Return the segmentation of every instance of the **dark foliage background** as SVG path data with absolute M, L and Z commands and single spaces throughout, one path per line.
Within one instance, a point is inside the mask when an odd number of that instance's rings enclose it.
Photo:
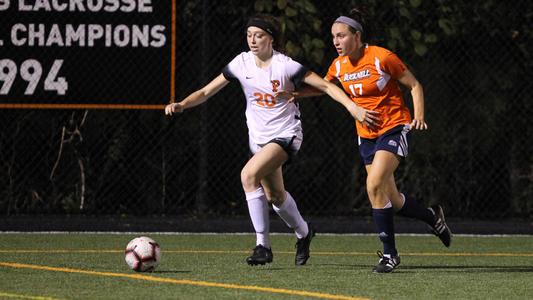
M 193 1 L 177 0 L 177 23 L 176 96 L 179 100 L 208 82 L 238 53 L 246 50 L 244 27 L 247 17 L 256 12 L 267 12 L 281 17 L 287 42 L 286 52 L 322 76 L 335 56 L 329 32 L 332 21 L 355 5 L 365 4 L 372 16 L 373 36 L 371 42 L 395 51 L 409 66 L 424 86 L 426 98 L 426 118 L 431 130 L 413 135 L 410 155 L 396 174 L 400 189 L 412 194 L 428 205 L 437 202 L 443 204 L 449 216 L 467 219 L 498 219 L 533 216 L 533 152 L 531 127 L 533 75 L 532 40 L 533 8 L 529 1 L 514 1 L 512 5 L 498 0 L 474 1 L 357 1 L 283 0 L 225 1 L 224 5 L 212 0 Z M 72 214 L 183 215 L 195 217 L 246 215 L 247 211 L 239 179 L 240 170 L 248 158 L 243 96 L 238 85 L 232 84 L 204 104 L 174 118 L 166 118 L 162 111 L 108 110 L 0 110 L 0 212 L 4 215 L 35 214 Z M 324 96 L 301 102 L 305 136 L 299 158 L 285 169 L 286 187 L 296 198 L 303 213 L 309 216 L 339 216 L 368 215 L 369 207 L 365 191 L 365 174 L 359 159 L 351 117 L 335 102 Z M 116 89 L 129 90 L 128 84 L 116 79 Z M 107 68 L 103 58 L 95 68 Z M 167 89 L 168 82 L 161 79 L 161 89 Z M 153 74 L 154 78 L 166 78 L 167 74 Z

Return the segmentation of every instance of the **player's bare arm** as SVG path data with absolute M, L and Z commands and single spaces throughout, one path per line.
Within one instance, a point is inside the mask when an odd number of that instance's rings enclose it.
M 284 99 L 288 100 L 289 102 L 293 102 L 303 98 L 319 96 L 324 94 L 324 92 L 319 90 L 314 87 L 307 85 L 306 85 L 295 91 L 290 92 L 288 91 L 281 91 L 277 93 L 276 93 L 275 97 L 277 98 Z
M 177 103 L 173 103 L 169 104 L 165 107 L 165 115 L 171 115 L 174 113 L 181 113 L 185 109 L 193 107 L 201 104 L 220 91 L 224 87 L 230 82 L 221 74 L 218 76 L 205 86 L 199 90 L 195 91 L 183 100 Z
M 415 77 L 408 69 L 397 79 L 400 83 L 410 89 L 412 98 L 413 99 L 414 115 L 413 119 L 411 123 L 411 128 L 419 130 L 424 130 L 428 128 L 424 118 L 424 99 L 423 88 L 419 81 Z
M 304 98 L 320 96 L 324 94 L 324 92 L 314 87 L 309 85 L 306 85 L 293 92 L 285 91 L 281 91 L 275 94 L 276 98 L 286 99 L 290 102 L 298 101 L 300 99 Z M 326 80 L 326 78 L 323 79 Z
M 355 104 L 339 87 L 332 83 L 320 77 L 314 72 L 308 72 L 304 78 L 304 82 L 309 85 L 327 94 L 336 101 L 343 105 L 356 120 L 371 127 L 375 126 L 379 120 L 379 112 L 364 109 Z

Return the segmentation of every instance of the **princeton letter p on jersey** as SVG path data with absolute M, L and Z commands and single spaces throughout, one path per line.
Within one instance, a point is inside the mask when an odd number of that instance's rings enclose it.
M 271 80 L 272 86 L 272 92 L 278 92 L 278 88 L 280 85 L 280 81 L 278 80 Z

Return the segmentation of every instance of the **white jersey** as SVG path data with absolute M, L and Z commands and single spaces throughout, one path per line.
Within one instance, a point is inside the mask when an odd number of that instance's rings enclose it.
M 271 63 L 268 69 L 262 69 L 256 66 L 255 57 L 251 52 L 244 52 L 236 56 L 223 70 L 224 77 L 229 80 L 237 79 L 240 83 L 246 98 L 246 118 L 250 140 L 250 144 L 263 145 L 275 138 L 290 138 L 294 136 L 302 138 L 302 130 L 299 107 L 294 103 L 290 103 L 286 100 L 275 99 L 274 95 L 279 91 L 294 91 L 296 86 L 300 83 L 304 77 L 307 69 L 284 54 L 274 51 Z

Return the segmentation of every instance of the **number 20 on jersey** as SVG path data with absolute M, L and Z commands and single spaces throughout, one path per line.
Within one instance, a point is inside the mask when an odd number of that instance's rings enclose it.
M 276 102 L 275 98 L 273 95 L 266 93 L 261 93 L 257 92 L 252 95 L 255 97 L 255 98 L 257 105 L 260 106 L 269 108 L 275 106 Z

